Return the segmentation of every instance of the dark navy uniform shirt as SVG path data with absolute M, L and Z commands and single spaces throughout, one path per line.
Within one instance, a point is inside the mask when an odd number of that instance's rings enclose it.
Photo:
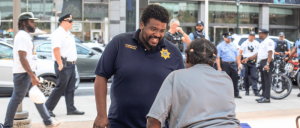
M 183 59 L 181 54 L 177 47 L 164 38 L 159 46 L 155 51 L 148 52 L 139 40 L 140 28 L 135 32 L 125 33 L 115 36 L 107 46 L 96 68 L 95 74 L 109 79 L 113 74 L 114 76 L 110 91 L 111 103 L 108 116 L 109 120 L 109 124 L 111 128 L 146 128 L 146 117 L 164 80 L 172 71 L 184 68 Z

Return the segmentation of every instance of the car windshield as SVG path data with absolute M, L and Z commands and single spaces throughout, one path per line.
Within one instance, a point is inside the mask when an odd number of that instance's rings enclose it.
M 241 38 L 238 44 L 239 44 L 240 47 L 248 38 Z M 260 43 L 262 42 L 262 40 L 258 38 L 253 39 L 257 41 Z

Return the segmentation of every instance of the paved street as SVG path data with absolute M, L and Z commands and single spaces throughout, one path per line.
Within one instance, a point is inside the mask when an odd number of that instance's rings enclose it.
M 255 100 L 257 98 L 251 92 L 249 97 L 244 95 L 245 91 L 241 92 L 241 96 L 243 96 L 243 99 L 236 99 L 237 108 L 236 109 L 238 119 L 243 123 L 247 123 L 253 128 L 296 128 L 295 123 L 295 119 L 300 113 L 300 98 L 296 97 L 299 91 L 300 90 L 295 87 L 290 95 L 286 98 L 282 100 L 271 100 L 271 104 L 257 104 Z M 66 123 L 62 125 L 62 128 L 72 128 L 77 126 L 92 127 L 94 120 L 96 116 L 96 106 L 95 102 L 93 86 L 93 82 L 89 81 L 82 81 L 79 87 L 75 93 L 75 105 L 78 110 L 83 110 L 86 114 L 82 116 L 66 116 L 65 101 L 63 96 L 54 111 L 56 115 L 56 119 L 60 121 L 65 121 Z M 29 111 L 29 118 L 31 119 L 33 124 L 33 128 L 40 128 L 44 127 L 41 119 L 34 105 L 30 99 L 26 97 L 23 102 L 23 110 Z M 0 97 L 0 122 L 3 122 L 5 117 L 6 108 L 10 98 L 8 97 Z M 110 104 L 109 92 L 107 100 L 108 101 L 107 108 Z

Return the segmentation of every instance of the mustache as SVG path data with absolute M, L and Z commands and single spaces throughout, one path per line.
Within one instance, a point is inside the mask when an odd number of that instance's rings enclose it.
M 161 37 L 153 36 L 149 36 L 149 40 L 151 38 L 155 38 L 159 40 L 161 40 Z

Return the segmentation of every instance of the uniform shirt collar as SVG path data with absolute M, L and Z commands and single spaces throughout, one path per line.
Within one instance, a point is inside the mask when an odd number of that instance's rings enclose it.
M 137 44 L 141 45 L 143 48 L 145 47 L 143 43 L 140 41 L 139 40 L 139 34 L 141 31 L 141 29 L 137 29 L 134 33 L 133 38 L 132 36 L 133 41 L 134 39 L 136 43 L 137 41 Z M 161 41 L 160 46 L 157 48 L 160 49 L 163 47 L 166 47 L 166 43 L 165 45 L 166 42 L 164 37 Z
M 231 41 L 228 45 L 225 41 L 221 42 L 224 44 L 222 45 L 226 45 L 230 46 L 232 43 Z
M 67 33 L 69 33 L 69 29 L 68 31 L 64 31 L 66 30 L 60 26 L 59 25 L 59 30 L 60 28 L 62 32 L 63 31 Z
M 205 35 L 205 33 L 203 31 L 202 34 L 200 34 L 197 30 L 196 32 L 197 34 L 201 35 Z

